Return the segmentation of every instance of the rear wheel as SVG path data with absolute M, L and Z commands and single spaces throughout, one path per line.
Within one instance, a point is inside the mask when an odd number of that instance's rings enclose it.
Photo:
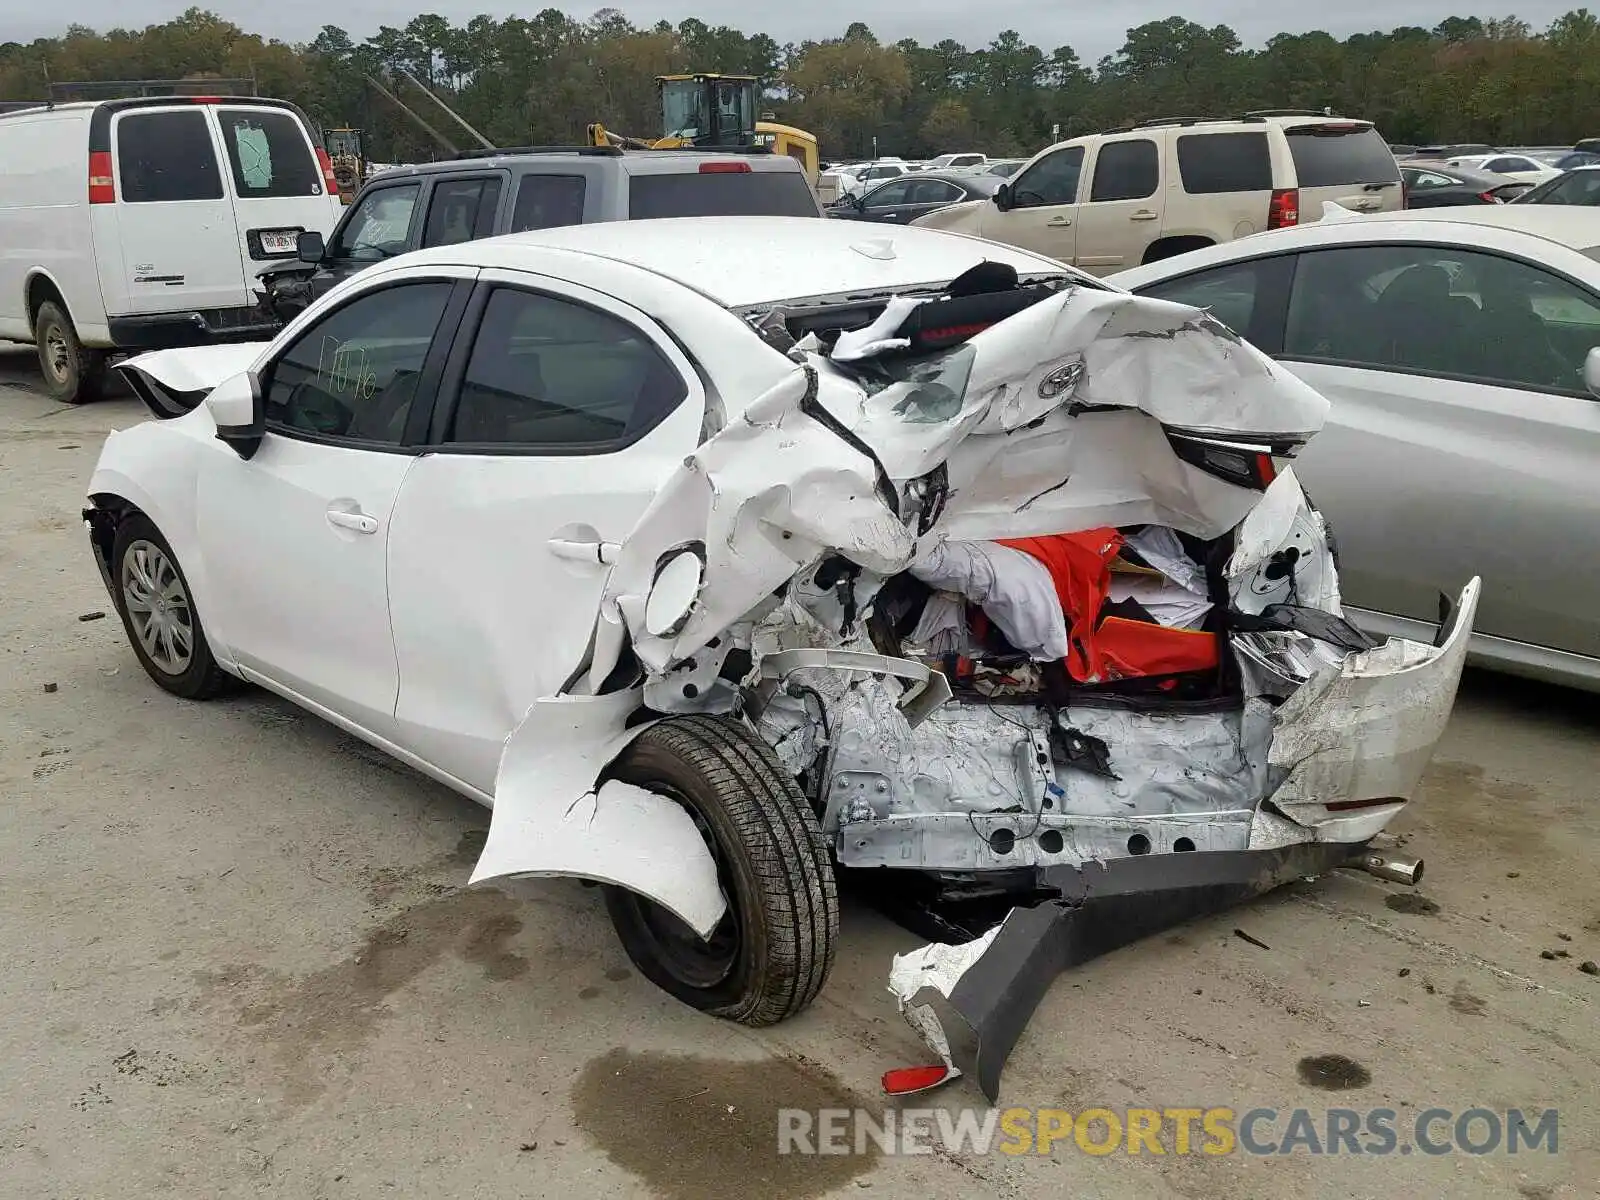
M 132 649 L 149 675 L 161 688 L 187 699 L 207 699 L 229 689 L 235 680 L 217 665 L 192 602 L 187 582 L 169 544 L 151 521 L 141 513 L 131 514 L 118 523 L 111 560 L 117 603 Z
M 611 777 L 672 798 L 689 812 L 711 849 L 730 908 L 707 941 L 666 909 L 624 888 L 606 887 L 607 909 L 628 956 L 644 976 L 675 997 L 705 1012 L 749 1025 L 771 1025 L 805 1009 L 819 993 L 831 969 L 839 923 L 837 890 L 827 845 L 816 816 L 766 744 L 744 726 L 728 718 L 685 716 L 664 721 L 641 734 L 615 763 Z
M 81 403 L 98 398 L 103 391 L 106 368 L 105 352 L 84 348 L 63 306 L 54 301 L 47 301 L 40 306 L 34 322 L 38 357 L 47 388 L 52 398 L 64 403 Z

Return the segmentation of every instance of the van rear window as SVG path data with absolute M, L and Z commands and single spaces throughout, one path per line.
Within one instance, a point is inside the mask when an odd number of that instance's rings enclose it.
M 795 171 L 699 172 L 688 173 L 631 175 L 629 181 L 629 217 L 635 219 L 699 216 L 748 215 L 819 217 L 818 208 L 803 175 Z
M 1352 126 L 1347 123 L 1330 122 L 1324 125 L 1296 126 L 1285 131 L 1295 167 L 1298 187 L 1309 188 L 1368 183 L 1398 182 L 1400 175 L 1393 154 L 1376 129 L 1370 126 Z
M 322 195 L 324 190 L 322 173 L 299 120 L 294 114 L 282 110 L 260 109 L 222 109 L 218 113 L 238 197 L 243 199 L 273 197 L 301 197 Z
M 162 202 L 221 199 L 224 193 L 209 126 L 202 110 L 122 114 L 116 125 L 116 139 L 119 198 L 126 203 Z

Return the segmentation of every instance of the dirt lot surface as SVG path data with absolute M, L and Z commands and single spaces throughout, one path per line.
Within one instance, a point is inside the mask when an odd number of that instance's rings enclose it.
M 1429 866 L 1421 895 L 1346 871 L 1101 959 L 1057 982 L 1014 1055 L 1003 1088 L 1006 1105 L 1276 1108 L 1394 1107 L 1402 1130 L 1424 1108 L 1559 1109 L 1559 1153 L 1280 1157 L 1266 1170 L 1248 1155 L 1088 1156 L 1067 1140 L 1048 1155 L 776 1156 L 776 1108 L 883 1107 L 878 1074 L 927 1057 L 883 990 L 890 955 L 917 940 L 861 906 L 847 907 L 839 963 L 820 1001 L 799 1019 L 763 1032 L 713 1022 L 669 1000 L 628 967 L 594 890 L 566 881 L 465 889 L 488 813 L 261 691 L 210 704 L 183 703 L 157 691 L 138 667 L 90 557 L 77 512 L 104 432 L 143 418 L 126 397 L 68 411 L 40 396 L 28 357 L 0 353 L 0 847 L 0 1194 L 29 1197 L 438 1195 L 735 1197 L 852 1195 L 1153 1197 L 1594 1196 L 1600 1175 L 1600 981 L 1578 965 L 1600 957 L 1600 711 L 1589 696 L 1472 674 L 1419 802 L 1398 826 Z M 965 1080 L 922 1100 L 922 1105 L 983 1106 Z

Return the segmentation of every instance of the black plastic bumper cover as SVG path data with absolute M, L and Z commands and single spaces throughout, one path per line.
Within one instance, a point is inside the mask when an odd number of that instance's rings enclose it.
M 1057 974 L 1109 951 L 1200 916 L 1219 912 L 1299 877 L 1324 873 L 1349 861 L 1365 847 L 1357 844 L 1311 843 L 1264 850 L 1198 852 L 1130 857 L 1080 865 L 1040 868 L 1038 873 L 1042 887 L 1059 892 L 1060 898 L 1011 911 L 986 951 L 962 975 L 948 995 L 936 1001 L 957 1067 L 975 1078 L 991 1104 L 997 1101 L 1001 1073 L 1012 1050 Z

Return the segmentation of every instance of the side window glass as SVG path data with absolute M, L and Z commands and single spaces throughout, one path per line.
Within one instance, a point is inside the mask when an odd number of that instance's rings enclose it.
M 220 199 L 224 196 L 221 175 L 205 113 L 199 110 L 123 114 L 116 123 L 118 198 L 127 203 L 161 202 Z
M 1083 146 L 1073 146 L 1054 152 L 1019 174 L 1011 188 L 1015 207 L 1032 207 L 1071 204 L 1076 202 L 1079 182 L 1085 154 Z
M 1600 342 L 1600 300 L 1566 279 L 1518 261 L 1471 251 L 1423 246 L 1387 246 L 1322 251 L 1302 254 L 1287 312 L 1286 355 L 1324 359 L 1379 369 L 1433 373 L 1473 381 L 1585 395 L 1581 370 L 1589 349 Z
M 509 232 L 515 232 L 582 224 L 587 181 L 581 176 L 527 174 L 523 176 L 518 186 Z
M 911 185 L 903 180 L 879 186 L 865 198 L 865 206 L 870 207 L 882 207 L 902 204 L 907 202 L 907 198 Z
M 1156 193 L 1159 181 L 1159 155 L 1155 142 L 1147 139 L 1102 143 L 1096 160 L 1090 198 L 1091 202 L 1143 199 Z
M 1250 330 L 1266 264 L 1262 262 L 1247 262 L 1203 271 L 1140 289 L 1140 294 L 1206 309 L 1219 321 L 1243 336 Z
M 921 180 L 910 185 L 909 202 L 915 204 L 942 204 L 951 203 L 961 200 L 965 194 L 957 186 L 941 180 Z
M 507 287 L 492 292 L 474 342 L 447 441 L 467 444 L 586 449 L 598 452 L 614 448 L 648 431 L 687 396 L 687 386 L 678 371 L 639 330 L 615 316 L 566 300 Z
M 1183 134 L 1176 138 L 1176 153 L 1183 190 L 1192 195 L 1231 192 L 1271 191 L 1272 185 L 1270 154 L 1266 133 Z M 1102 151 L 1101 164 L 1106 160 Z
M 301 335 L 270 368 L 264 405 L 267 424 L 280 430 L 394 445 L 400 444 L 422 368 L 454 285 L 449 281 L 429 281 L 386 288 L 360 296 L 328 316 Z
M 421 246 L 428 247 L 459 244 L 491 235 L 501 188 L 500 177 L 495 176 L 470 179 L 446 180 L 435 184 L 431 195 Z
M 369 191 L 362 198 L 339 234 L 331 253 L 331 257 L 375 261 L 407 251 L 407 237 L 419 193 L 420 184 L 411 183 Z

